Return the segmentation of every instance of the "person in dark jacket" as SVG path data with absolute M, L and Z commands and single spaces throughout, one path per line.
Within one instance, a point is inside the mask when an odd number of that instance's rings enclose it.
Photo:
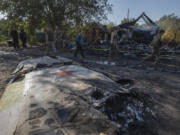
M 27 40 L 27 36 L 26 31 L 25 33 L 23 28 L 20 33 L 20 39 L 22 42 L 23 49 L 24 48 L 28 47 L 26 45 Z
M 82 46 L 83 37 L 81 33 L 81 30 L 76 36 L 76 50 L 74 54 L 74 57 L 78 57 L 77 56 L 80 51 L 81 56 L 84 58 L 84 52 Z
M 11 31 L 11 36 L 13 39 L 13 44 L 14 48 L 19 48 L 18 34 L 18 31 L 17 30 L 13 28 Z

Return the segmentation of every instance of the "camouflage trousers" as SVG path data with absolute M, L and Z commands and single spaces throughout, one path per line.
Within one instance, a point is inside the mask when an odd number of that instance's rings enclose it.
M 46 55 L 50 55 L 52 53 L 53 54 L 57 52 L 56 46 L 56 42 L 54 41 L 50 41 L 46 43 Z
M 156 64 L 159 62 L 159 58 L 160 54 L 159 48 L 153 48 L 153 51 L 151 55 L 146 57 L 144 60 L 145 61 L 154 61 L 155 65 Z
M 109 56 L 110 59 L 118 58 L 118 51 L 115 44 L 114 44 L 112 45 L 111 46 Z

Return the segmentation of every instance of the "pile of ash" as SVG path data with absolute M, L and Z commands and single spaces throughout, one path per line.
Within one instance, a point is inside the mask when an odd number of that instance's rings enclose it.
M 158 133 L 156 132 L 157 122 L 156 115 L 152 109 L 152 107 L 149 102 L 148 99 L 149 98 L 147 95 L 143 94 L 135 93 L 137 94 L 122 93 L 118 95 L 107 99 L 103 105 L 97 108 L 99 110 L 105 114 L 106 115 L 107 115 L 110 120 L 117 125 L 118 129 L 116 134 L 119 135 L 155 135 Z

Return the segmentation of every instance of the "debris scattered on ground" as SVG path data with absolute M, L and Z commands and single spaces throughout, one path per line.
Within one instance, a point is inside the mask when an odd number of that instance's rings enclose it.
M 10 74 L 20 60 L 27 61 L 22 64 L 28 65 L 28 60 L 33 66 L 19 66 L 19 67 L 16 73 L 22 73 L 26 81 L 26 75 L 43 72 L 45 73 L 32 77 L 26 84 L 27 89 L 24 94 L 28 101 L 24 114 L 19 122 L 15 132 L 19 135 L 24 132 L 28 132 L 32 135 L 49 133 L 50 134 L 70 134 L 72 135 L 76 133 L 83 134 L 87 133 L 95 135 L 104 134 L 125 135 L 134 135 L 138 134 L 149 135 L 170 135 L 178 133 L 179 118 L 177 109 L 179 108 L 177 103 L 179 98 L 177 94 L 180 87 L 178 83 L 178 75 L 179 71 L 178 66 L 178 56 L 174 57 L 169 60 L 163 56 L 160 60 L 160 64 L 156 65 L 150 64 L 152 63 L 139 64 L 139 61 L 142 56 L 136 53 L 136 57 L 131 56 L 132 53 L 120 57 L 119 61 L 107 61 L 106 58 L 89 57 L 85 60 L 81 60 L 73 63 L 72 60 L 58 56 L 54 58 L 49 57 L 48 60 L 57 61 L 51 65 L 41 63 L 41 62 L 46 63 L 47 56 L 43 56 L 43 53 L 40 54 L 44 57 L 31 56 L 25 54 L 23 49 L 23 53 L 15 52 L 18 54 L 10 59 L 3 56 L 0 61 L 6 62 L 9 67 L 14 59 L 18 60 L 11 65 L 13 66 L 9 74 Z M 95 73 L 99 74 L 97 78 L 94 78 L 96 74 L 89 75 L 82 73 L 85 71 L 82 67 L 89 69 Z M 15 83 L 21 83 L 23 78 L 20 75 L 11 85 Z M 51 67 L 58 70 L 50 71 Z M 164 121 L 171 119 L 169 124 Z M 75 72 L 75 70 L 83 70 L 80 72 Z M 44 85 L 39 86 L 40 81 Z M 67 81 L 67 78 L 71 78 L 72 80 Z M 62 53 L 62 57 L 67 55 Z M 22 55 L 27 57 L 21 58 Z M 105 80 L 100 77 L 104 76 Z M 39 62 L 41 66 L 37 66 Z M 27 91 L 30 87 L 31 91 Z M 41 58 L 46 58 L 42 61 Z M 71 85 L 66 84 L 71 82 Z M 39 61 L 32 62 L 39 59 Z M 166 63 L 171 64 L 171 65 L 164 64 Z M 4 55 L 9 55 L 8 53 Z M 73 57 L 67 56 L 69 58 Z M 41 92 L 41 87 L 43 87 Z

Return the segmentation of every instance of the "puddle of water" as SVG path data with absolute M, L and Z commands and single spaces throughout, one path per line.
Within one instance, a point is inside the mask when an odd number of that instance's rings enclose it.
M 105 104 L 98 108 L 97 109 L 104 113 L 106 115 L 107 115 L 110 120 L 116 123 L 117 126 L 119 127 L 117 131 L 117 135 L 121 135 L 125 134 L 130 135 L 152 135 L 156 134 L 153 127 L 153 130 L 152 127 L 155 124 L 151 124 L 155 121 L 155 117 L 152 110 L 151 109 L 147 104 L 135 97 L 130 95 L 131 94 L 121 94 L 119 95 L 109 99 L 105 102 Z
M 117 64 L 115 62 L 103 61 L 95 61 L 87 60 L 84 62 L 94 63 L 98 64 L 103 65 L 115 66 Z
M 117 64 L 114 62 L 110 62 L 106 61 L 102 62 L 104 61 L 96 61 L 95 63 L 103 65 L 108 65 L 113 66 Z

